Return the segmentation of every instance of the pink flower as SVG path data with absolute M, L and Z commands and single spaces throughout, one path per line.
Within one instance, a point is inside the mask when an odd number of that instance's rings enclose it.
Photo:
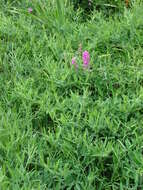
M 76 57 L 73 57 L 72 60 L 72 65 L 75 65 L 76 63 Z
M 76 62 L 76 57 L 73 57 L 71 63 L 71 65 L 74 65 L 76 69 L 77 67 L 78 69 L 78 66 Z
M 82 55 L 83 62 L 83 66 L 84 68 L 88 68 L 89 66 L 90 59 L 90 55 L 88 51 L 84 51 Z
M 31 13 L 32 13 L 33 9 L 30 7 L 29 9 L 28 7 L 28 12 Z

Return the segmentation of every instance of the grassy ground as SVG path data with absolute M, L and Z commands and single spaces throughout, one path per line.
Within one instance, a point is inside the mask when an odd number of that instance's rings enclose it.
M 106 16 L 103 11 L 95 11 L 90 15 L 85 15 L 79 10 L 74 11 L 70 6 L 65 7 L 62 5 L 57 9 L 56 1 L 30 1 L 26 0 L 16 1 L 7 1 L 1 0 L 0 11 L 0 190 L 74 190 L 143 190 L 143 10 L 143 4 L 135 3 L 128 9 L 124 8 L 121 13 Z M 80 44 L 82 44 L 82 49 L 89 51 L 91 58 L 90 64 L 92 68 L 90 72 L 87 70 L 82 69 L 82 64 L 81 55 L 76 53 Z M 71 60 L 76 55 L 78 55 L 78 70 L 70 66 Z M 29 7 L 33 8 L 32 14 L 27 11 Z

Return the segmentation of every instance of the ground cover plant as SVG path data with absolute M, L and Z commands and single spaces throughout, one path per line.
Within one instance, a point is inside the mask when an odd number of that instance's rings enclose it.
M 100 6 L 87 10 L 80 4 L 75 6 L 74 2 L 65 1 L 39 0 L 34 1 L 22 0 L 9 1 L 1 0 L 0 7 L 0 190 L 7 190 L 81 190 L 143 190 L 143 184 L 143 63 L 143 3 L 139 1 L 131 1 L 128 8 L 125 1 L 106 1 Z M 97 1 L 100 3 L 105 1 Z

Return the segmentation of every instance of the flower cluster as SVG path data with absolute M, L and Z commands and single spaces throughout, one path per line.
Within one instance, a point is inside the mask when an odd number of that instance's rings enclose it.
M 29 14 L 30 12 L 31 14 L 33 10 L 30 6 L 28 9 Z
M 79 46 L 78 53 L 82 53 L 82 57 L 83 67 L 85 69 L 89 69 L 90 67 L 90 55 L 88 51 L 86 50 L 82 52 L 82 45 L 80 44 Z M 71 63 L 71 64 L 75 66 L 75 68 L 78 68 L 77 59 L 76 57 L 73 57 Z
M 88 51 L 84 51 L 82 55 L 83 65 L 84 68 L 89 68 L 90 59 L 90 55 Z

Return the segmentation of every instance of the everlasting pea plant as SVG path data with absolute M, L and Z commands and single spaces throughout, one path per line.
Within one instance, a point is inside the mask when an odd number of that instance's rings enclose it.
M 84 69 L 89 68 L 90 59 L 90 55 L 88 51 L 84 51 L 82 55 L 83 65 L 83 67 L 86 68 Z
M 78 55 L 82 54 L 82 58 L 83 66 L 84 69 L 89 69 L 90 67 L 90 55 L 88 51 L 86 49 L 83 53 L 82 50 L 82 46 L 80 43 L 78 51 Z M 77 58 L 77 57 L 73 57 L 71 61 L 71 65 L 74 65 L 76 69 L 77 67 L 78 69 Z
M 31 14 L 33 10 L 30 6 L 28 9 L 29 14 L 30 12 Z

